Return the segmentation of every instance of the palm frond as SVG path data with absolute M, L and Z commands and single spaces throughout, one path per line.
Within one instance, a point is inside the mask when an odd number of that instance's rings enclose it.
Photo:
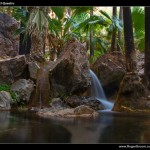
M 54 19 L 48 18 L 49 25 L 48 26 L 48 27 L 51 32 L 52 33 L 57 36 L 59 37 L 62 30 L 62 24 L 60 20 L 56 19 Z
M 144 23 L 145 25 L 144 21 L 144 17 L 145 19 L 144 14 L 144 9 L 143 9 L 140 7 L 133 7 L 132 11 L 132 15 L 133 27 L 135 28 L 135 32 L 136 30 L 137 32 L 141 30 L 144 30 L 144 25 L 145 27 Z
M 108 23 L 100 16 L 94 15 L 89 18 L 80 23 L 75 30 L 78 30 L 82 29 L 86 31 L 90 28 L 90 26 L 94 28 L 95 25 L 106 26 L 107 26 Z
M 141 7 L 133 7 L 132 10 L 132 20 L 134 32 L 135 42 L 136 49 L 143 50 L 144 50 L 144 44 L 145 28 L 145 20 L 144 9 Z
M 28 19 L 27 14 L 28 16 L 28 11 L 25 9 L 21 7 L 17 6 L 15 6 L 13 10 L 12 15 L 17 21 L 21 21 L 25 27 L 26 24 Z
M 78 7 L 74 6 L 69 7 L 73 10 L 74 10 L 73 16 L 74 15 L 75 16 L 81 14 L 81 13 L 85 13 L 86 11 L 86 13 L 92 9 L 94 7 L 92 6 L 79 7 L 81 6 Z
M 58 7 L 53 7 L 55 6 L 51 7 L 52 11 L 55 13 L 58 18 L 58 19 L 62 19 L 64 16 L 65 7 L 62 6 Z
M 28 21 L 27 24 L 26 32 L 30 35 L 33 34 L 45 34 L 46 30 L 48 27 L 48 20 L 46 15 L 43 9 L 36 7 L 38 8 L 34 8 L 31 13 Z
M 108 19 L 112 21 L 112 18 L 107 14 L 109 13 L 104 12 L 106 11 L 100 10 L 100 13 L 103 15 Z

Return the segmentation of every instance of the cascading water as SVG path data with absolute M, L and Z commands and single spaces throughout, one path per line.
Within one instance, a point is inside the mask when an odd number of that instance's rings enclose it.
M 105 109 L 112 109 L 113 105 L 113 103 L 108 101 L 106 97 L 100 82 L 95 73 L 90 69 L 90 71 L 89 69 L 92 80 L 91 92 L 92 96 L 96 98 L 98 100 L 104 105 Z
M 49 93 L 50 89 L 49 78 L 49 69 L 51 65 L 49 62 L 43 62 L 40 66 L 40 68 L 38 72 L 36 87 L 36 99 L 39 103 L 40 108 L 42 108 L 44 106 L 48 106 L 49 104 L 49 96 L 50 98 Z

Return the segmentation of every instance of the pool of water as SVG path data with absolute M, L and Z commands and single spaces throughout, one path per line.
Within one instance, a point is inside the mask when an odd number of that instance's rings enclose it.
M 63 119 L 57 119 L 43 118 L 39 117 L 33 113 L 29 112 L 16 112 L 2 111 L 0 114 L 0 143 L 150 143 L 150 115 L 146 114 L 136 114 L 120 113 L 108 111 L 99 111 L 99 118 L 85 118 Z

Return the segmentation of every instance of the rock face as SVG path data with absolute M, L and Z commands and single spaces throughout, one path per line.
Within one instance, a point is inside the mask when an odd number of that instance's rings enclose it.
M 65 45 L 58 59 L 54 65 L 50 68 L 50 74 L 49 72 L 51 86 L 51 90 L 53 94 L 52 97 L 57 97 L 62 96 L 65 92 L 67 95 L 78 94 L 79 94 L 85 91 L 91 84 L 91 79 L 89 73 L 89 66 L 88 61 L 84 47 L 80 42 L 74 39 L 72 39 Z
M 120 87 L 117 98 L 114 105 L 113 110 L 116 111 L 136 111 L 140 110 L 141 111 L 145 110 L 150 112 L 150 108 L 149 104 L 150 102 L 150 98 L 147 97 L 147 93 L 148 94 L 145 87 L 144 86 L 141 82 L 140 77 L 135 73 L 129 73 L 125 75 L 120 85 Z
M 13 57 L 17 55 L 18 55 L 19 47 L 19 36 L 20 35 L 16 36 L 13 35 L 15 30 L 19 28 L 19 23 L 14 19 L 8 15 L 3 13 L 0 13 L 0 57 L 4 58 L 8 56 Z
M 29 101 L 31 94 L 34 89 L 34 86 L 33 81 L 24 79 L 19 79 L 19 80 L 12 84 L 11 86 L 11 90 L 17 94 L 18 96 L 18 102 L 22 102 L 21 101 L 25 103 L 27 103 Z
M 91 68 L 95 73 L 98 77 L 102 85 L 107 96 L 110 96 L 114 94 L 114 92 L 118 90 L 119 89 L 119 85 L 122 80 L 124 75 L 125 75 L 125 62 L 123 54 L 122 54 L 119 52 L 113 52 L 111 53 L 105 54 L 100 57 L 91 67 Z
M 11 105 L 13 102 L 12 98 L 9 92 L 3 91 L 1 91 L 0 94 L 0 110 L 10 110 L 11 109 Z
M 23 55 L 19 55 L 21 56 L 18 56 L 11 58 L 4 59 L 0 60 L 0 84 L 11 84 L 16 80 L 20 78 L 24 72 L 27 64 L 26 63 L 25 56 Z
M 36 62 L 29 62 L 28 64 L 28 68 L 30 76 L 30 78 L 35 79 L 37 79 L 38 68 L 39 70 L 40 68 Z

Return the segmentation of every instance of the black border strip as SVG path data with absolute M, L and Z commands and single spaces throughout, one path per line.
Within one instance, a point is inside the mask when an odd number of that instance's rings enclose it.
M 0 0 L 0 6 L 150 6 L 150 4 L 148 5 L 149 0 L 37 0 L 39 1 L 33 0 L 14 0 Z

